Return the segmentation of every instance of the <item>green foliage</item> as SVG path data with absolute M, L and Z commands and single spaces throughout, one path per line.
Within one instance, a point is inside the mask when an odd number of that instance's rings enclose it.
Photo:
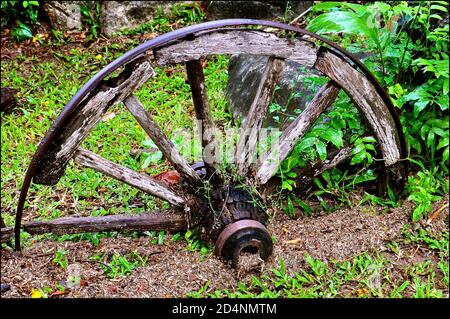
M 226 297 L 233 298 L 321 298 L 354 297 L 362 298 L 373 297 L 388 297 L 392 298 L 415 297 L 440 298 L 447 289 L 442 284 L 448 281 L 448 266 L 441 262 L 436 269 L 428 262 L 420 263 L 406 269 L 403 274 L 395 279 L 390 271 L 393 266 L 392 262 L 379 255 L 371 255 L 364 253 L 348 260 L 339 261 L 331 260 L 321 260 L 305 254 L 306 267 L 296 272 L 290 272 L 286 267 L 284 260 L 280 259 L 279 266 L 271 270 L 269 275 L 254 276 L 245 283 L 240 282 L 232 291 L 227 289 L 211 291 L 208 282 L 199 290 L 187 294 L 188 297 L 199 298 L 203 297 L 222 298 Z M 442 272 L 443 278 L 438 280 L 437 272 Z
M 173 19 L 177 20 L 184 25 L 188 25 L 196 23 L 203 21 L 207 17 L 203 11 L 200 6 L 200 2 L 194 2 L 192 3 L 186 3 L 174 4 L 171 9 Z
M 407 244 L 408 243 L 411 243 L 424 245 L 429 249 L 434 250 L 445 257 L 448 257 L 449 251 L 449 235 L 448 231 L 443 231 L 439 237 L 435 236 L 427 230 L 422 228 L 419 228 L 413 231 L 409 230 L 408 225 L 405 226 L 402 232 Z
M 317 2 L 312 8 L 312 12 L 316 14 L 308 24 L 308 30 L 324 35 L 354 53 L 370 53 L 363 61 L 386 88 L 394 104 L 400 110 L 400 118 L 409 147 L 410 160 L 421 163 L 421 171 L 415 176 L 409 176 L 407 191 L 410 198 L 418 205 L 412 214 L 414 222 L 425 216 L 431 211 L 432 205 L 448 188 L 445 178 L 448 174 L 449 140 L 448 84 L 449 80 L 448 37 L 448 23 L 443 23 L 443 16 L 448 13 L 446 1 L 426 1 L 409 3 L 405 1 L 392 2 L 373 2 L 362 4 L 339 2 Z M 322 116 L 314 127 L 306 134 L 282 164 L 279 173 L 282 180 L 282 190 L 292 191 L 296 184 L 296 167 L 304 168 L 307 162 L 326 159 L 331 149 L 340 149 L 344 143 L 352 146 L 352 158 L 350 164 L 366 169 L 372 164 L 376 155 L 376 141 L 366 130 L 356 112 L 352 110 L 349 98 L 341 93 L 329 111 L 326 118 Z M 347 171 L 342 175 L 332 174 L 339 183 L 330 183 L 330 174 L 325 174 L 313 180 L 319 189 L 315 195 L 337 195 L 340 202 L 351 204 L 343 194 L 347 182 L 354 186 L 360 174 L 351 174 L 352 178 L 346 177 Z M 387 202 L 369 194 L 363 201 Z M 289 197 L 287 212 L 292 212 L 294 199 Z M 390 189 L 390 207 L 395 200 L 392 189 Z M 343 191 L 335 191 L 338 187 Z
M 100 25 L 100 18 L 101 2 L 97 1 L 92 4 L 92 8 L 87 7 L 85 4 L 80 4 L 80 10 L 82 18 L 84 24 L 88 26 L 89 30 L 93 37 L 97 37 L 99 33 Z
M 135 268 L 146 265 L 147 261 L 147 257 L 142 256 L 136 252 L 132 252 L 124 256 L 115 254 L 110 257 L 110 262 L 104 262 L 104 259 L 109 256 L 103 255 L 96 255 L 91 258 L 101 263 L 101 267 L 107 277 L 112 278 L 129 275 Z
M 55 254 L 55 258 L 51 261 L 55 264 L 61 267 L 62 268 L 66 268 L 68 264 L 67 256 L 68 252 L 63 250 L 58 250 Z
M 328 11 L 313 19 L 307 28 L 317 33 L 331 35 L 335 41 L 338 33 L 346 35 L 340 42 L 345 46 L 351 46 L 352 50 L 375 52 L 364 62 L 387 88 L 395 105 L 402 110 L 401 119 L 411 150 L 422 158 L 430 168 L 438 165 L 448 174 L 448 125 L 449 120 L 448 107 L 449 76 L 448 43 L 448 23 L 440 23 L 448 9 L 445 1 L 423 1 L 410 4 L 402 1 L 394 3 L 377 2 L 364 5 L 330 2 L 318 4 L 312 8 L 317 12 Z
M 184 235 L 184 237 L 187 243 L 188 244 L 187 249 L 191 251 L 199 251 L 203 255 L 207 255 L 212 252 L 212 247 L 202 240 L 199 235 L 198 230 L 188 230 Z
M 154 17 L 147 23 L 145 23 L 136 28 L 120 32 L 120 34 L 126 35 L 141 34 L 149 31 L 152 32 L 158 32 L 162 33 L 172 31 L 174 26 L 185 26 L 204 21 L 206 16 L 198 2 L 194 2 L 190 3 L 182 3 L 174 4 L 171 8 L 171 12 L 167 15 L 161 6 L 158 6 Z
M 443 194 L 448 193 L 448 183 L 439 171 L 439 167 L 435 167 L 430 170 L 427 169 L 422 162 L 417 161 L 410 159 L 411 163 L 416 164 L 421 170 L 414 176 L 409 176 L 406 188 L 409 195 L 408 199 L 413 201 L 417 205 L 413 212 L 412 217 L 413 221 L 419 221 L 422 217 L 426 217 L 432 210 L 434 201 L 441 199 Z
M 29 24 L 38 24 L 38 16 L 40 5 L 39 1 L 1 1 L 0 10 L 1 8 L 1 27 L 11 27 L 11 35 L 13 39 L 19 42 L 32 38 L 33 34 L 28 25 Z

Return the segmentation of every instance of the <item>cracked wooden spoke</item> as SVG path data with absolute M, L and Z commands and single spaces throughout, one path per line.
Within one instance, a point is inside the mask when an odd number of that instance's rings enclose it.
M 203 160 L 208 173 L 210 175 L 214 174 L 216 177 L 219 172 L 220 150 L 214 135 L 216 128 L 214 125 L 211 114 L 210 105 L 207 95 L 205 84 L 205 81 L 202 64 L 200 60 L 192 60 L 186 62 L 186 66 L 187 74 L 192 93 L 193 102 L 197 120 L 201 123 L 199 128 L 203 151 Z
M 265 184 L 276 172 L 280 164 L 292 150 L 295 145 L 314 123 L 319 117 L 335 100 L 339 92 L 339 87 L 331 81 L 320 88 L 320 89 L 305 109 L 283 132 L 280 138 L 279 147 L 275 149 L 271 149 L 262 155 L 256 170 L 256 178 L 260 184 Z
M 52 147 L 47 153 L 45 157 L 40 163 L 36 174 L 33 179 L 35 183 L 47 185 L 52 185 L 56 184 L 64 172 L 67 164 L 83 141 L 94 127 L 100 120 L 110 107 L 120 102 L 131 93 L 142 86 L 149 78 L 154 76 L 155 72 L 148 61 L 144 61 L 135 65 L 130 66 L 118 76 L 110 81 L 117 84 L 113 87 L 104 84 L 93 94 L 78 106 L 78 110 L 75 114 L 64 126 L 59 138 L 53 143 Z M 131 75 L 127 72 L 132 68 Z
M 276 58 L 270 57 L 265 68 L 253 102 L 250 107 L 249 112 L 240 130 L 240 136 L 236 147 L 235 158 L 238 170 L 237 171 L 239 175 L 243 176 L 246 174 L 254 156 L 258 134 L 261 128 L 264 119 L 276 85 L 283 69 L 284 61 Z
M 153 120 L 151 116 L 144 108 L 137 98 L 133 95 L 131 95 L 123 101 L 125 105 L 157 146 L 165 157 L 180 174 L 188 180 L 194 183 L 198 183 L 202 181 L 199 176 L 178 151 L 170 139 L 165 135 L 157 124 Z
M 112 162 L 90 151 L 79 148 L 74 155 L 74 161 L 84 166 L 95 170 L 139 189 L 145 192 L 158 197 L 178 206 L 182 206 L 185 202 L 185 199 L 178 195 L 149 176 L 145 174 L 137 172 L 133 170 Z
M 95 217 L 64 217 L 49 221 L 35 221 L 24 224 L 24 230 L 31 234 L 41 234 L 45 233 L 64 234 L 87 232 L 120 231 L 124 230 L 129 231 L 141 231 L 164 230 L 178 231 L 187 229 L 187 224 L 185 218 L 182 214 L 177 214 L 169 209 L 167 210 L 157 211 L 149 213 L 143 213 L 131 215 L 125 214 Z
M 376 87 L 361 73 L 356 70 L 344 60 L 331 52 L 325 51 L 318 58 L 314 67 L 340 85 L 353 101 L 372 128 L 379 143 L 383 156 L 385 166 L 389 166 L 398 162 L 401 157 L 400 154 L 400 139 L 394 119 L 388 111 L 384 102 L 377 91 Z

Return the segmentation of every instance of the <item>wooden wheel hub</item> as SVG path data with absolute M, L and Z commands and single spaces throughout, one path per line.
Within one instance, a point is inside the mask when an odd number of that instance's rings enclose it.
M 264 225 L 255 220 L 244 219 L 230 224 L 222 231 L 217 239 L 216 244 L 215 254 L 227 261 L 231 261 L 233 266 L 237 266 L 240 254 L 243 252 L 253 253 L 254 254 L 259 253 L 259 257 L 265 261 L 271 254 L 273 249 L 272 239 Z

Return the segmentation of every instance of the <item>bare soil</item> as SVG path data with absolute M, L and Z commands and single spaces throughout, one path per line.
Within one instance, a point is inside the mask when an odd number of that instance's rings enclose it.
M 365 252 L 380 252 L 395 261 L 394 274 L 414 262 L 437 258 L 430 251 L 412 247 L 406 248 L 400 257 L 389 253 L 386 244 L 401 237 L 402 229 L 406 224 L 411 224 L 411 212 L 414 207 L 412 203 L 406 201 L 401 208 L 384 211 L 379 207 L 364 206 L 351 209 L 344 209 L 322 216 L 291 219 L 279 212 L 268 226 L 268 231 L 276 237 L 272 256 L 265 262 L 255 262 L 254 258 L 245 258 L 235 270 L 212 255 L 202 256 L 199 252 L 188 251 L 184 241 L 174 242 L 167 239 L 163 245 L 151 244 L 149 237 L 132 238 L 120 235 L 116 238 L 103 238 L 97 248 L 87 241 L 75 242 L 56 242 L 48 240 L 34 243 L 20 254 L 8 249 L 1 250 L 1 282 L 11 285 L 10 290 L 2 294 L 1 298 L 30 297 L 32 289 L 40 289 L 66 283 L 69 276 L 75 274 L 81 278 L 80 286 L 65 290 L 65 294 L 57 297 L 119 297 L 124 298 L 157 297 L 183 297 L 189 292 L 201 289 L 208 281 L 209 285 L 208 291 L 219 289 L 233 290 L 239 282 L 248 282 L 253 275 L 269 274 L 271 269 L 278 267 L 281 257 L 285 262 L 286 270 L 291 274 L 306 266 L 304 257 L 306 253 L 322 260 L 344 260 Z M 93 261 L 90 257 L 100 254 L 127 254 L 136 250 L 141 256 L 148 256 L 147 265 L 136 268 L 130 275 L 109 279 L 102 270 L 101 262 Z M 432 232 L 437 234 L 448 229 L 448 221 L 449 213 L 447 208 L 428 226 Z M 68 267 L 63 269 L 52 262 L 58 248 L 68 251 Z M 435 210 L 448 202 L 448 196 L 435 204 Z

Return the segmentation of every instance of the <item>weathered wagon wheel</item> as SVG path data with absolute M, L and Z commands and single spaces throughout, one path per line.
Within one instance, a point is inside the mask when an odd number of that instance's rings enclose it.
M 258 192 L 248 191 L 223 178 L 219 165 L 207 158 L 205 149 L 216 142 L 213 133 L 214 125 L 206 92 L 201 59 L 211 54 L 252 54 L 269 56 L 269 59 L 248 115 L 241 126 L 241 134 L 235 150 L 236 172 L 242 182 L 259 187 L 265 185 L 275 174 L 281 161 L 290 153 L 295 145 L 325 110 L 333 103 L 342 88 L 352 99 L 374 133 L 383 157 L 381 175 L 385 176 L 390 170 L 398 180 L 405 176 L 406 167 L 399 161 L 407 155 L 401 127 L 389 97 L 373 76 L 358 59 L 336 45 L 317 35 L 295 27 L 274 22 L 242 19 L 232 19 L 198 24 L 162 35 L 137 47 L 110 63 L 84 85 L 64 108 L 42 141 L 27 170 L 18 204 L 15 228 L 15 249 L 20 250 L 20 231 L 24 204 L 31 182 L 48 185 L 55 185 L 63 174 L 70 159 L 169 202 L 174 207 L 166 211 L 148 214 L 97 217 L 61 218 L 51 221 L 26 223 L 23 228 L 30 233 L 65 233 L 122 230 L 154 230 L 159 229 L 180 230 L 199 225 L 216 243 L 216 254 L 235 263 L 241 251 L 257 251 L 264 260 L 273 251 L 271 238 L 264 226 L 264 212 L 252 203 Z M 196 119 L 202 122 L 201 139 L 204 150 L 204 162 L 191 165 L 182 157 L 174 145 L 158 126 L 133 93 L 137 88 L 156 73 L 151 65 L 152 60 L 158 65 L 185 64 L 192 93 Z M 112 162 L 78 147 L 109 107 L 122 101 L 181 177 L 183 182 L 175 187 L 162 184 L 151 177 Z M 315 69 L 329 78 L 301 114 L 282 132 L 278 154 L 270 148 L 256 163 L 252 163 L 256 147 L 256 135 L 260 129 L 285 60 L 290 60 Z M 323 164 L 319 171 L 335 166 L 349 155 L 345 148 Z M 114 79 L 103 80 L 122 65 L 126 69 Z M 207 204 L 204 184 L 206 180 L 211 181 L 213 191 L 208 193 Z M 284 37 L 280 31 L 291 31 L 296 37 Z M 245 26 L 269 27 L 270 31 L 251 28 Z

